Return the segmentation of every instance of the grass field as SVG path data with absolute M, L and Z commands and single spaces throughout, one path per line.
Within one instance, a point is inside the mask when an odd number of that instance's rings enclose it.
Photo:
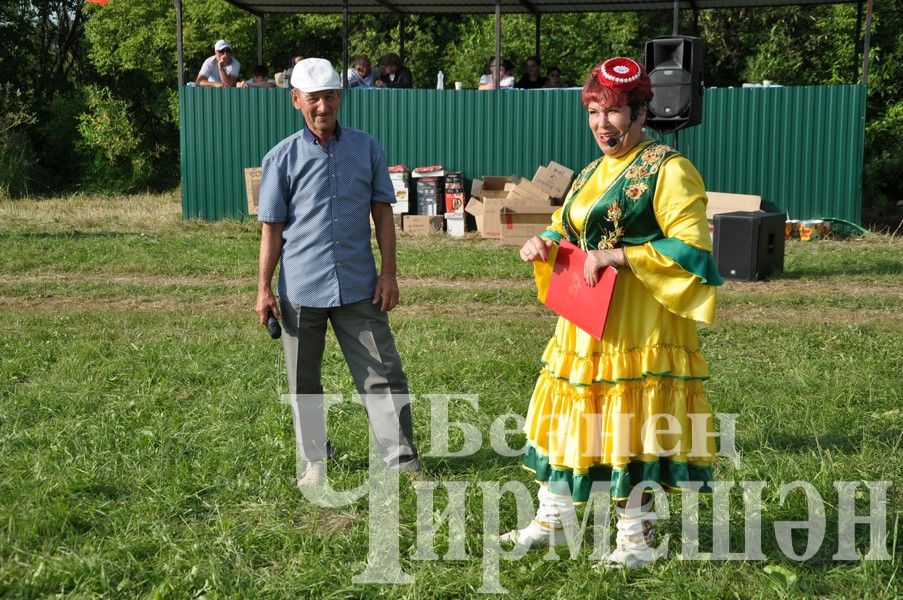
M 270 340 L 253 316 L 258 230 L 255 223 L 182 223 L 177 195 L 101 199 L 84 197 L 0 204 L 0 597 L 474 598 L 482 583 L 482 481 L 521 481 L 534 491 L 529 473 L 488 447 L 489 424 L 501 413 L 524 413 L 544 347 L 555 320 L 534 298 L 530 272 L 511 249 L 483 240 L 399 239 L 401 303 L 391 317 L 413 393 L 478 393 L 479 411 L 456 403 L 451 418 L 478 426 L 486 442 L 479 454 L 461 459 L 424 458 L 427 480 L 467 482 L 467 560 L 415 561 L 416 496 L 406 475 L 401 488 L 401 565 L 416 578 L 411 585 L 354 585 L 350 579 L 365 568 L 369 522 L 366 499 L 342 509 L 317 508 L 294 488 L 295 456 L 289 409 L 279 401 L 286 388 L 280 344 Z M 903 241 L 872 234 L 861 240 L 788 244 L 785 274 L 763 283 L 727 283 L 722 289 L 717 322 L 699 332 L 714 375 L 707 387 L 716 412 L 736 414 L 740 466 L 721 460 L 715 473 L 720 481 L 765 481 L 761 561 L 662 561 L 642 572 L 597 573 L 586 548 L 576 560 L 544 561 L 542 551 L 501 565 L 500 582 L 517 598 L 766 598 L 781 597 L 880 598 L 900 596 L 903 398 Z M 890 561 L 833 561 L 837 546 L 838 497 L 832 482 L 845 480 L 892 481 L 886 504 Z M 805 497 L 797 491 L 780 503 L 779 486 L 797 480 L 810 481 L 825 499 L 827 529 L 821 549 L 807 562 L 792 561 L 780 550 L 773 523 L 807 518 Z M 354 486 L 365 477 L 367 421 L 360 407 L 345 404 L 330 414 L 331 435 L 340 453 L 330 477 L 336 487 Z M 334 342 L 324 358 L 324 383 L 328 392 L 350 395 L 354 387 Z M 415 401 L 413 412 L 422 452 L 429 453 L 429 406 Z M 742 550 L 743 508 L 737 493 L 730 512 L 735 551 Z M 662 525 L 675 555 L 680 549 L 680 520 L 675 517 Z M 513 501 L 501 506 L 502 527 L 517 525 Z M 701 511 L 702 549 L 711 541 L 711 516 Z M 868 510 L 868 495 L 862 487 L 856 499 L 860 513 Z M 443 527 L 435 548 L 441 557 L 449 543 Z M 861 527 L 857 547 L 864 554 L 869 543 Z M 443 510 L 445 495 L 439 492 L 435 512 Z

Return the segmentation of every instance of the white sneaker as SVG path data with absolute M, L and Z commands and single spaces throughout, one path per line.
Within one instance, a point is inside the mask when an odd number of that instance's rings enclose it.
M 321 486 L 325 484 L 327 475 L 325 462 L 310 462 L 308 465 L 302 477 L 297 480 L 296 484 L 299 488 L 306 486 Z
M 529 549 L 565 545 L 566 541 L 565 535 L 563 529 L 559 528 L 552 528 L 539 524 L 535 519 L 524 529 L 511 531 L 500 536 L 498 541 L 502 544 L 509 544 Z

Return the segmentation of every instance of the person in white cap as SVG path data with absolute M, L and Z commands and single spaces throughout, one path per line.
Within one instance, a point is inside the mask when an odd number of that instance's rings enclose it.
M 239 77 L 240 67 L 239 61 L 233 57 L 231 46 L 226 40 L 222 39 L 216 42 L 214 46 L 215 54 L 204 61 L 196 80 L 196 85 L 206 87 L 235 87 Z
M 327 322 L 330 322 L 364 404 L 381 456 L 390 468 L 418 472 L 420 464 L 413 440 L 407 382 L 389 325 L 387 313 L 397 305 L 399 294 L 396 276 L 395 232 L 392 206 L 396 199 L 383 149 L 373 136 L 358 130 L 338 125 L 342 83 L 329 60 L 308 57 L 293 67 L 291 101 L 304 118 L 304 127 L 272 148 L 262 160 L 258 218 L 262 223 L 256 312 L 264 325 L 270 313 L 281 318 L 284 333 L 282 337 L 298 447 L 307 463 L 306 471 L 298 476 L 297 485 L 322 485 L 326 479 L 326 459 L 332 452 L 326 437 L 321 370 Z M 381 258 L 378 274 L 371 247 L 371 215 Z M 278 262 L 280 266 L 277 301 L 271 282 Z

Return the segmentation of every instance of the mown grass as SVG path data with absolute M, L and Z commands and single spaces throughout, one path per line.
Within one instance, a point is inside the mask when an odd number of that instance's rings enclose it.
M 485 442 L 477 455 L 458 459 L 429 457 L 429 404 L 416 400 L 413 411 L 428 480 L 467 482 L 467 561 L 415 561 L 417 498 L 406 476 L 401 487 L 401 564 L 416 582 L 402 586 L 352 584 L 367 560 L 368 506 L 365 500 L 341 509 L 321 509 L 304 500 L 293 486 L 295 455 L 289 412 L 279 399 L 285 388 L 281 351 L 252 318 L 258 236 L 254 223 L 182 223 L 176 196 L 0 202 L 0 516 L 0 597 L 63 597 L 473 598 L 482 584 L 482 481 L 518 481 L 535 489 L 516 458 L 499 457 L 489 446 L 489 427 L 502 413 L 524 414 L 544 345 L 555 320 L 533 297 L 531 275 L 511 250 L 488 241 L 399 238 L 402 304 L 391 317 L 413 393 L 478 393 L 479 410 L 456 401 L 450 418 L 476 425 Z M 500 582 L 518 598 L 636 597 L 790 597 L 875 598 L 899 595 L 903 415 L 900 334 L 903 321 L 903 243 L 886 235 L 853 241 L 788 244 L 785 273 L 767 282 L 726 284 L 717 323 L 699 332 L 714 375 L 707 386 L 712 404 L 720 413 L 737 413 L 738 466 L 724 459 L 716 469 L 720 481 L 764 481 L 763 561 L 666 561 L 642 572 L 596 574 L 586 548 L 577 560 L 544 561 L 542 551 L 501 565 Z M 835 480 L 892 481 L 886 508 L 892 561 L 837 561 L 837 497 Z M 797 480 L 810 481 L 826 500 L 826 541 L 811 560 L 797 563 L 782 554 L 772 526 L 777 521 L 807 519 L 805 498 L 797 491 L 780 503 L 779 486 Z M 345 404 L 332 412 L 329 426 L 340 455 L 330 475 L 337 488 L 359 484 L 365 476 L 367 421 L 359 405 Z M 323 383 L 330 393 L 352 394 L 353 386 L 335 342 L 328 345 Z M 671 554 L 680 551 L 679 501 L 675 498 L 662 532 L 672 536 Z M 730 512 L 734 551 L 742 549 L 743 509 L 737 493 Z M 704 502 L 700 525 L 703 550 L 711 541 L 711 517 Z M 517 524 L 510 497 L 502 504 L 502 526 Z M 443 527 L 435 545 L 440 557 L 449 543 Z M 444 509 L 445 495 L 439 491 L 435 511 Z M 868 494 L 861 494 L 859 511 L 867 511 Z M 859 550 L 868 545 L 860 527 Z

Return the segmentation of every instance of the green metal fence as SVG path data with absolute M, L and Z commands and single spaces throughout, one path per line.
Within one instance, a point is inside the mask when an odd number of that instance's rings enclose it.
M 866 88 L 856 85 L 752 88 L 707 88 L 702 125 L 680 132 L 676 146 L 693 160 L 711 191 L 758 194 L 796 219 L 838 217 L 856 221 L 860 219 Z M 532 175 L 538 165 L 554 160 L 577 171 L 600 153 L 588 131 L 578 89 L 483 92 L 472 90 L 350 90 L 343 96 L 340 123 L 370 132 L 383 143 L 390 165 L 401 163 L 413 167 L 437 164 L 462 172 L 469 179 L 488 174 Z M 303 126 L 299 113 L 292 108 L 288 89 L 222 89 L 185 87 L 180 90 L 182 192 L 184 217 L 205 219 L 240 218 L 246 214 L 243 168 L 257 166 L 268 149 Z M 674 135 L 663 138 L 673 144 Z

